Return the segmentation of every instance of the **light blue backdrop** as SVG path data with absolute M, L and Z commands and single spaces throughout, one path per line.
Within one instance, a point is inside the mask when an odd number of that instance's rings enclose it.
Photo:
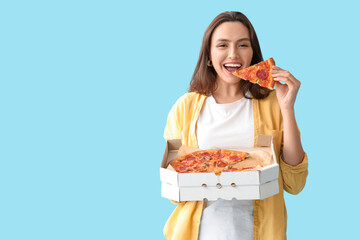
M 207 26 L 216 15 L 225 10 L 237 10 L 246 14 L 256 29 L 265 58 L 274 57 L 277 65 L 290 71 L 303 83 L 296 104 L 296 112 L 304 147 L 309 156 L 309 175 L 306 188 L 297 196 L 285 195 L 288 211 L 288 239 L 354 239 L 358 232 L 357 220 L 360 212 L 357 202 L 359 162 L 359 117 L 357 113 L 359 90 L 359 7 L 356 1 L 274 1 L 135 1 L 128 3 L 121 1 L 1 1 L 0 6 L 0 208 L 0 240 L 34 239 L 38 240 L 59 239 L 162 239 L 163 226 L 175 205 L 160 197 L 159 167 L 165 145 L 162 135 L 168 112 L 178 97 L 185 93 L 197 60 L 203 34 Z

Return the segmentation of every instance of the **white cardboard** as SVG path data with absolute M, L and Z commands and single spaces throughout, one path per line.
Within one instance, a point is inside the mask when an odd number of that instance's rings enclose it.
M 181 145 L 181 140 L 168 140 L 160 170 L 160 177 L 162 184 L 162 196 L 177 201 L 197 201 L 206 198 L 209 200 L 215 200 L 219 198 L 228 199 L 236 198 L 237 199 L 263 199 L 278 193 L 278 186 L 277 182 L 279 171 L 279 167 L 277 163 L 272 141 L 272 136 L 262 135 L 258 135 L 257 145 L 262 146 L 262 148 L 272 152 L 273 160 L 273 164 L 256 171 L 228 172 L 224 172 L 218 176 L 213 173 L 178 173 L 172 170 L 166 169 L 167 164 L 177 156 L 177 152 Z M 246 151 L 245 148 L 240 150 Z M 205 183 L 206 187 L 202 187 Z M 218 187 L 220 183 L 221 188 Z
M 168 198 L 177 201 L 200 201 L 204 199 L 212 200 L 216 200 L 220 198 L 227 200 L 236 199 L 247 200 L 260 199 L 264 199 L 278 193 L 279 191 L 278 180 L 274 180 L 260 185 L 234 186 L 236 187 L 228 186 L 222 186 L 220 189 L 215 186 L 207 187 L 180 187 L 165 183 L 162 183 L 162 187 L 161 192 L 162 197 Z

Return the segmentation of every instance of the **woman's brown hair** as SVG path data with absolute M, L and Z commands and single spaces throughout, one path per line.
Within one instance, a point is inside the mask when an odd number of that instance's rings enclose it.
M 190 83 L 189 92 L 195 92 L 209 96 L 216 90 L 216 73 L 213 67 L 209 67 L 207 64 L 210 54 L 210 48 L 212 35 L 215 29 L 221 24 L 225 22 L 240 22 L 248 28 L 250 35 L 251 46 L 253 50 L 253 55 L 251 65 L 261 62 L 263 59 L 260 47 L 256 33 L 251 23 L 245 15 L 239 12 L 223 12 L 216 17 L 209 25 L 204 34 L 202 45 L 200 52 L 198 61 L 196 66 Z M 247 93 L 249 91 L 252 98 L 258 99 L 262 99 L 268 96 L 271 90 L 264 88 L 245 80 L 241 80 L 239 84 L 243 94 L 246 98 L 250 98 Z

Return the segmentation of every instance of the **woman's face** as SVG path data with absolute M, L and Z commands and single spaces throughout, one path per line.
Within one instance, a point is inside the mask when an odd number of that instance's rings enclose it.
M 226 83 L 233 84 L 238 83 L 241 79 L 231 74 L 236 70 L 245 68 L 249 66 L 251 62 L 253 54 L 253 51 L 251 46 L 249 30 L 242 23 L 238 22 L 226 22 L 219 25 L 214 31 L 211 39 L 210 54 L 210 59 L 217 74 L 216 81 L 222 81 Z

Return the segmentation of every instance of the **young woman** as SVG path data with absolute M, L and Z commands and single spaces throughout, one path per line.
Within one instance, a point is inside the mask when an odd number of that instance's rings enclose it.
M 308 171 L 307 156 L 303 150 L 294 112 L 294 103 L 301 83 L 291 73 L 278 67 L 274 67 L 271 73 L 275 80 L 275 90 L 270 90 L 240 79 L 232 74 L 236 69 L 242 69 L 262 61 L 263 58 L 255 31 L 250 22 L 241 12 L 224 12 L 217 16 L 211 23 L 205 32 L 199 58 L 190 85 L 189 92 L 179 99 L 170 111 L 164 135 L 165 139 L 181 139 L 183 144 L 201 149 L 254 147 L 258 134 L 272 135 L 280 169 L 279 174 L 279 193 L 266 199 L 253 201 L 243 200 L 192 201 L 180 202 L 168 220 L 164 228 L 164 234 L 167 239 L 177 240 L 248 239 L 286 239 L 286 227 L 287 217 L 283 194 L 284 190 L 292 194 L 297 194 L 304 188 Z

